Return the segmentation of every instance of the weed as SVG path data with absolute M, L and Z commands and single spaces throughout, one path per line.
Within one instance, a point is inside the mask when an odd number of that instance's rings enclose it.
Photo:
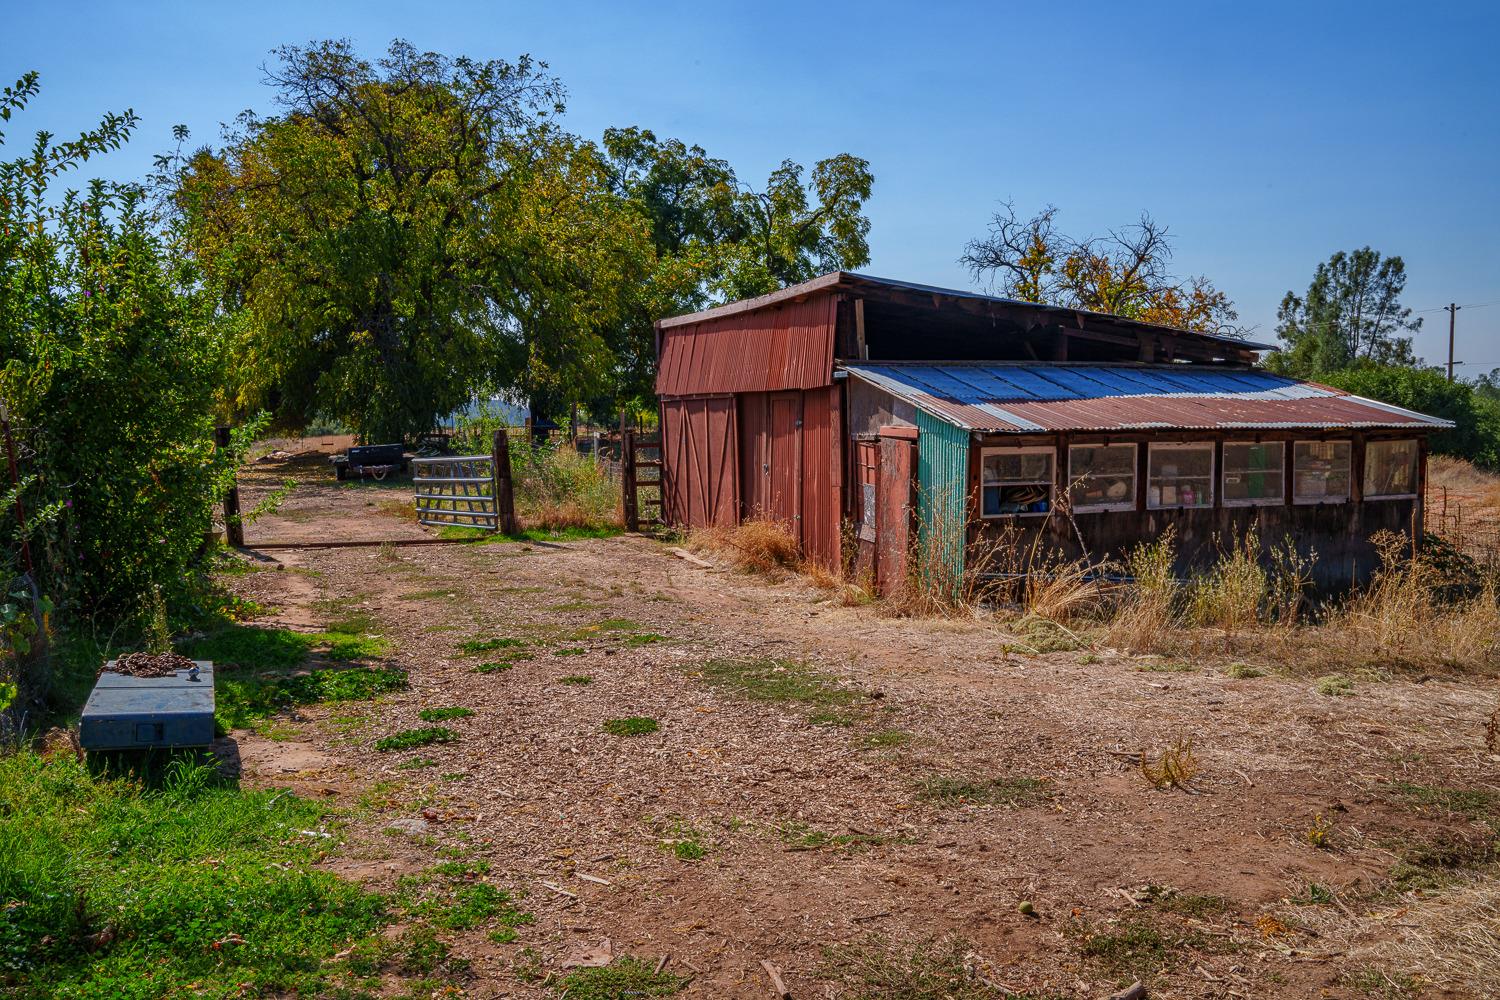
M 559 679 L 559 683 L 563 684 L 579 686 L 585 686 L 590 684 L 594 681 L 591 675 L 567 675 Z
M 1332 850 L 1332 837 L 1335 827 L 1334 822 L 1318 813 L 1304 835 L 1305 841 L 1312 847 L 1322 850 Z
M 702 666 L 702 677 L 711 684 L 756 701 L 799 703 L 805 705 L 831 707 L 846 706 L 860 699 L 859 692 L 840 686 L 832 676 L 818 670 L 806 661 L 774 659 L 726 659 L 709 661 Z
M 631 648 L 636 648 L 667 641 L 667 637 L 656 633 L 640 633 L 627 636 L 624 640 L 624 646 Z
M 405 730 L 378 740 L 375 744 L 375 749 L 382 752 L 398 751 L 437 744 L 453 743 L 459 736 L 452 730 L 439 725 Z
M 1354 684 L 1351 679 L 1341 674 L 1330 674 L 1318 679 L 1315 686 L 1317 693 L 1327 696 L 1343 696 L 1353 693 Z
M 1369 996 L 1390 1000 L 1402 1000 L 1419 995 L 1421 991 L 1418 981 L 1411 976 L 1400 971 L 1388 972 L 1371 966 L 1340 974 L 1337 981 Z
M 844 834 L 831 834 L 798 821 L 789 821 L 778 827 L 778 833 L 790 851 L 816 850 L 829 847 L 850 849 L 882 845 L 890 842 L 890 837 L 884 835 L 856 833 Z
M 1442 829 L 1419 838 L 1409 838 L 1387 845 L 1397 853 L 1399 860 L 1391 869 L 1390 876 L 1397 888 L 1404 890 L 1441 888 L 1449 884 L 1460 874 L 1482 868 L 1494 862 L 1497 856 L 1497 844 L 1493 835 L 1487 832 L 1481 834 L 1462 830 Z
M 899 729 L 884 729 L 865 735 L 860 741 L 860 746 L 869 749 L 888 749 L 904 745 L 911 740 L 911 734 Z
M 1159 789 L 1177 788 L 1190 789 L 1192 780 L 1200 773 L 1201 767 L 1193 751 L 1191 740 L 1179 737 L 1172 746 L 1166 749 L 1153 761 L 1143 752 L 1140 758 L 1140 772 L 1152 787 Z
M 425 709 L 419 712 L 419 718 L 426 722 L 439 722 L 470 717 L 474 715 L 473 710 L 465 707 L 448 707 L 446 708 L 435 708 Z
M 659 727 L 658 723 L 655 719 L 647 717 L 628 717 L 607 720 L 603 725 L 603 731 L 611 735 L 624 737 L 645 735 L 656 732 Z
M 397 769 L 402 770 L 417 770 L 424 769 L 436 766 L 437 762 L 431 758 L 423 756 L 417 756 L 401 763 L 397 765 Z
M 1327 888 L 1317 883 L 1308 883 L 1300 894 L 1289 898 L 1290 904 L 1298 906 L 1306 906 L 1329 905 L 1333 904 L 1335 898 L 1333 892 Z
M 491 661 L 482 663 L 473 668 L 473 672 L 483 674 L 487 674 L 504 672 L 513 669 L 515 663 L 508 661 Z
M 562 647 L 552 651 L 554 656 L 578 656 L 587 654 L 587 649 L 580 647 Z
M 931 802 L 940 806 L 975 805 L 1000 805 L 1012 807 L 1028 806 L 1046 801 L 1051 795 L 1045 779 L 1018 777 L 983 779 L 943 776 L 925 778 L 918 784 L 917 795 L 920 800 Z
M 981 979 L 973 959 L 973 944 L 959 937 L 931 938 L 900 944 L 878 936 L 871 936 L 854 942 L 826 948 L 819 975 L 852 988 L 855 996 L 869 1000 L 996 1000 L 1005 995 Z
M 1224 897 L 1215 895 L 1185 893 L 1173 888 L 1153 885 L 1146 887 L 1145 900 L 1160 911 L 1176 914 L 1180 916 L 1200 919 L 1225 913 L 1231 909 L 1231 902 Z
M 560 981 L 561 994 L 572 1000 L 623 1000 L 627 998 L 662 997 L 677 993 L 687 984 L 686 979 L 664 971 L 658 973 L 651 964 L 627 955 L 616 959 L 609 965 L 597 968 L 578 968 L 569 973 Z
M 1080 951 L 1115 976 L 1146 981 L 1161 971 L 1169 969 L 1183 959 L 1189 950 L 1206 950 L 1209 940 L 1198 934 L 1175 932 L 1145 918 L 1129 918 L 1105 928 L 1083 924 L 1074 925 L 1073 931 L 1080 939 Z
M 499 638 L 467 640 L 459 644 L 458 648 L 460 652 L 466 655 L 475 655 L 500 649 L 520 648 L 528 645 L 527 640 L 511 637 L 497 637 Z
M 1461 789 L 1419 785 L 1403 782 L 1398 782 L 1386 787 L 1406 804 L 1417 811 L 1435 810 L 1462 815 L 1471 820 L 1482 821 L 1500 817 L 1500 794 L 1488 790 L 1476 789 Z
M 1226 675 L 1233 679 L 1251 679 L 1264 676 L 1266 671 L 1245 663 L 1236 662 L 1230 664 L 1226 669 Z
M 820 710 L 809 715 L 807 719 L 810 724 L 837 727 L 850 727 L 856 723 L 857 717 L 847 712 L 827 710 Z

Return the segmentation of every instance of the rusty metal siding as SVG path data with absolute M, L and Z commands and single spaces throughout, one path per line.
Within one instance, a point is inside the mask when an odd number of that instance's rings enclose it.
M 1445 421 L 1320 385 L 1294 380 L 1263 371 L 1177 366 L 893 363 L 845 366 L 858 378 L 929 414 L 961 428 L 995 432 L 1099 431 L 1145 429 L 1401 428 L 1438 429 L 1451 425 Z
M 840 393 L 837 385 L 802 393 L 801 460 L 801 539 L 804 556 L 829 569 L 837 569 L 840 560 L 842 489 L 842 473 Z
M 735 400 L 731 395 L 721 397 L 663 401 L 661 424 L 664 491 L 663 511 L 669 523 L 687 527 L 735 524 L 739 516 L 737 429 Z
M 945 564 L 951 581 L 961 580 L 965 558 L 969 481 L 970 436 L 967 431 L 919 410 L 915 414 L 918 431 L 918 509 L 922 544 L 935 547 L 933 554 Z
M 754 312 L 739 313 L 660 330 L 657 394 L 668 397 L 818 388 L 831 384 L 836 313 L 836 296 L 826 292 L 799 302 L 788 302 Z

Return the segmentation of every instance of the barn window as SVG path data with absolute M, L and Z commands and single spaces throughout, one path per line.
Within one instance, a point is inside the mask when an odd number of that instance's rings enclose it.
M 982 513 L 984 517 L 1045 514 L 1050 510 L 1054 486 L 1054 449 L 1047 447 L 987 449 L 982 452 Z
M 1351 441 L 1299 441 L 1294 444 L 1293 472 L 1294 478 L 1294 501 L 1299 504 L 1344 503 L 1349 499 L 1351 480 Z
M 876 485 L 878 461 L 878 443 L 873 441 L 857 441 L 856 445 L 858 496 L 858 513 L 862 536 L 873 541 L 876 528 Z
M 1395 498 L 1414 497 L 1417 492 L 1418 444 L 1416 440 L 1372 441 L 1366 446 L 1363 490 L 1365 498 Z
M 1195 443 L 1153 443 L 1149 445 L 1148 462 L 1147 506 L 1151 509 L 1212 507 L 1214 498 L 1214 445 L 1210 442 Z
M 1074 511 L 1078 512 L 1135 510 L 1137 445 L 1128 443 L 1107 445 L 1097 444 L 1074 445 L 1069 448 L 1069 495 Z
M 1227 442 L 1223 445 L 1222 500 L 1225 506 L 1244 506 L 1280 504 L 1284 502 L 1284 465 L 1285 447 L 1283 442 L 1254 443 Z

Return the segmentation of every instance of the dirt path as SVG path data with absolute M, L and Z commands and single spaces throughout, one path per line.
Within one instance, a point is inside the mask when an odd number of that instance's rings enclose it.
M 838 996 L 824 949 L 876 934 L 895 941 L 951 932 L 970 940 L 992 979 L 1034 996 L 1102 997 L 1129 977 L 1102 944 L 1143 925 L 1167 944 L 1143 960 L 1156 974 L 1152 997 L 1357 997 L 1368 950 L 1402 931 L 1362 919 L 1330 937 L 1331 920 L 1287 903 L 1314 883 L 1353 899 L 1387 878 L 1400 838 L 1424 837 L 1452 821 L 1414 811 L 1389 790 L 1398 782 L 1467 787 L 1494 779 L 1481 739 L 1494 687 L 1441 680 L 1358 685 L 1350 697 L 1320 695 L 1306 679 L 1232 679 L 1216 664 L 1163 665 L 1104 652 L 1020 655 L 1012 637 L 977 623 L 909 622 L 831 603 L 815 591 L 691 565 L 650 540 L 628 537 L 591 542 L 275 551 L 285 569 L 242 577 L 246 591 L 277 606 L 276 623 L 311 629 L 334 609 L 371 614 L 411 675 L 411 690 L 377 704 L 306 710 L 289 721 L 298 735 L 280 744 L 236 733 L 249 778 L 365 802 L 347 849 L 330 866 L 381 887 L 457 854 L 487 862 L 492 883 L 522 892 L 537 923 L 503 946 L 475 932 L 453 934 L 455 950 L 472 958 L 472 996 L 551 996 L 517 975 L 536 962 L 546 972 L 599 941 L 693 977 L 684 997 L 768 997 L 762 958 L 778 965 L 796 997 Z M 324 485 L 297 489 L 274 527 L 278 537 L 401 537 L 422 532 L 379 504 L 399 494 Z M 729 657 L 809 661 L 853 693 L 829 707 L 750 698 L 705 679 L 704 665 Z M 1153 790 L 1127 755 L 1158 752 L 1188 739 L 1203 770 L 1191 793 Z M 418 726 L 421 708 L 459 706 L 476 714 L 449 722 L 458 742 L 383 755 L 372 750 L 375 739 Z M 633 738 L 608 734 L 606 720 L 654 718 L 658 731 Z M 1138 887 L 1161 886 L 1197 903 L 1162 913 Z M 992 791 L 998 804 L 964 802 L 961 785 Z M 1326 826 L 1335 850 L 1313 848 L 1308 832 Z M 468 656 L 460 644 L 488 640 L 493 648 Z

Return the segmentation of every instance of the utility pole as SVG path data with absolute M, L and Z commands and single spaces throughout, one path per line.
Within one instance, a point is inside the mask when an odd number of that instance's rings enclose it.
M 1445 309 L 1450 312 L 1450 323 L 1448 353 L 1447 376 L 1451 383 L 1454 379 L 1454 353 L 1456 312 L 1463 307 L 1451 302 Z

